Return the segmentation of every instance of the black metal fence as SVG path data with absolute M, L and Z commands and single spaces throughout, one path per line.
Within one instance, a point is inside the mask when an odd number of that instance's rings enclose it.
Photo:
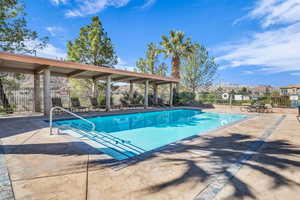
M 32 112 L 34 109 L 34 88 L 22 88 L 18 89 L 4 88 L 5 97 L 9 103 L 9 110 L 3 105 L 2 99 L 0 99 L 0 114 L 5 113 L 9 111 L 17 112 Z M 58 97 L 60 98 L 64 107 L 71 107 L 71 100 L 70 102 L 71 97 L 78 97 L 82 106 L 89 107 L 91 106 L 90 99 L 92 95 L 91 91 L 88 89 L 81 91 L 69 88 L 64 87 L 60 88 L 51 88 L 51 98 Z M 120 104 L 120 99 L 124 94 L 116 92 L 112 92 L 113 102 L 111 103 L 116 105 Z M 41 111 L 43 111 L 43 90 L 41 87 L 40 92 L 40 101 Z M 105 104 L 105 95 L 103 91 L 101 91 L 98 100 L 100 103 L 102 100 Z
M 8 99 L 10 109 L 15 112 L 25 112 L 32 111 L 33 109 L 33 102 L 34 90 L 31 88 L 14 89 L 4 88 L 5 97 L 3 95 L 1 96 L 0 107 L 0 112 L 4 112 L 9 108 L 6 108 L 3 104 L 3 98 L 6 98 Z
M 245 103 L 253 103 L 256 101 L 260 101 L 266 104 L 271 104 L 275 107 L 279 107 L 294 108 L 300 106 L 300 100 L 290 100 L 289 96 L 267 97 L 263 97 L 257 100 L 244 100 L 240 101 L 227 99 L 226 100 L 213 96 L 201 96 L 197 98 L 201 103 L 208 104 L 241 105 Z M 34 88 L 22 88 L 18 89 L 4 88 L 5 96 L 9 102 L 10 108 L 13 112 L 32 112 L 34 107 Z M 61 87 L 63 88 L 51 88 L 51 97 L 57 97 L 61 98 L 64 107 L 71 107 L 70 97 L 79 97 L 81 102 L 82 106 L 90 107 L 90 102 L 89 98 L 91 95 L 91 91 L 87 90 L 79 93 L 79 92 L 73 89 L 67 88 Z M 112 94 L 114 103 L 118 104 L 122 95 L 114 92 Z M 3 99 L 0 99 L 0 112 L 7 112 L 3 105 Z M 43 90 L 41 87 L 40 91 L 41 105 L 41 109 L 43 109 Z M 164 90 L 162 90 L 161 94 L 158 95 L 164 99 L 168 99 L 168 95 L 164 93 Z M 4 98 L 2 95 L 0 98 Z
M 300 100 L 290 100 L 290 97 L 288 96 L 265 97 L 261 97 L 256 99 L 246 100 L 230 100 L 230 98 L 226 99 L 217 98 L 209 96 L 205 98 L 203 97 L 199 97 L 199 101 L 202 103 L 207 104 L 212 104 L 231 105 L 236 105 L 251 104 L 258 101 L 259 102 L 266 104 L 270 104 L 274 107 L 285 108 L 298 108 L 296 107 L 300 106 Z

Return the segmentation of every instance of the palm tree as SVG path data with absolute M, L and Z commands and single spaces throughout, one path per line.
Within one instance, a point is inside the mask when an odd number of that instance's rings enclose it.
M 181 57 L 187 57 L 192 53 L 194 52 L 194 46 L 190 38 L 185 39 L 185 35 L 184 32 L 178 31 L 170 31 L 170 36 L 169 38 L 163 34 L 162 39 L 163 41 L 159 44 L 163 47 L 159 51 L 159 52 L 164 54 L 166 58 L 171 56 L 172 60 L 172 77 L 180 79 L 180 69 Z

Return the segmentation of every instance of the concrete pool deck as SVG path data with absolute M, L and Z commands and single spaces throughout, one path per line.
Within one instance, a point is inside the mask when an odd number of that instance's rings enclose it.
M 0 119 L 0 132 L 2 147 L 3 164 L 7 169 L 11 183 L 11 191 L 14 196 L 6 196 L 0 192 L 0 199 L 33 200 L 73 200 L 126 199 L 130 200 L 141 199 L 158 200 L 177 199 L 288 199 L 298 199 L 300 188 L 300 124 L 296 119 L 296 114 L 252 114 L 250 119 L 231 125 L 184 143 L 178 143 L 171 148 L 167 148 L 153 154 L 147 158 L 123 168 L 118 167 L 119 163 L 110 157 L 95 150 L 85 143 L 67 135 L 61 135 L 49 136 L 49 130 L 39 116 L 28 118 L 24 117 Z M 218 177 L 229 177 L 218 191 L 208 197 L 204 193 L 213 187 Z M 240 113 L 238 108 L 219 107 L 215 109 L 206 110 L 209 112 Z M 241 167 L 232 177 L 229 169 L 237 162 Z M 0 191 L 10 186 L 0 181 Z M 259 143 L 261 136 L 270 133 L 263 143 Z M 258 150 L 250 149 L 258 143 L 262 145 Z

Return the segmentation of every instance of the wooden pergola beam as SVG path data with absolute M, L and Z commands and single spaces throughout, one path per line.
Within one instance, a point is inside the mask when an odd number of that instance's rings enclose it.
M 41 65 L 37 67 L 34 71 L 34 73 L 41 73 L 43 70 L 48 69 L 49 69 L 49 66 L 47 65 Z
M 0 52 L 0 59 L 5 61 L 1 65 L 1 67 L 24 69 L 29 69 L 33 71 L 39 66 L 46 65 L 51 67 L 51 72 L 56 72 L 68 74 L 75 70 L 83 70 L 87 71 L 86 76 L 81 76 L 84 77 L 91 78 L 100 74 L 111 74 L 116 77 L 130 77 L 141 78 L 149 80 L 154 80 L 178 83 L 179 79 L 174 78 L 170 77 L 166 77 L 150 74 L 145 74 L 134 72 L 123 70 L 110 68 L 106 67 L 102 67 L 91 65 L 83 64 L 72 62 L 56 60 L 38 57 L 34 56 L 22 55 L 4 52 Z
M 120 78 L 115 78 L 111 80 L 118 82 L 116 81 L 130 81 L 136 78 L 132 77 L 118 77 Z
M 98 75 L 92 77 L 93 80 L 99 80 L 105 78 L 106 78 L 112 74 L 104 73 L 106 74 L 102 74 Z
M 22 69 L 18 68 L 6 67 L 1 66 L 0 68 L 0 72 L 6 72 L 17 73 L 30 74 L 34 74 L 34 71 L 29 69 Z
M 69 73 L 67 76 L 70 78 L 78 76 L 84 73 L 85 72 L 87 71 L 85 70 L 76 70 L 74 71 Z
M 173 83 L 171 82 L 165 82 L 161 81 L 161 82 L 154 83 L 157 85 L 161 85 Z
M 143 83 L 147 80 L 149 79 L 144 78 L 140 78 L 138 79 L 134 79 L 130 81 L 133 83 Z

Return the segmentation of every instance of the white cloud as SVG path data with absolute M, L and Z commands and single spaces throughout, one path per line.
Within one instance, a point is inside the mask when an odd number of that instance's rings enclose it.
M 247 70 L 242 72 L 244 73 L 242 74 L 250 75 L 254 74 L 254 71 Z
M 115 67 L 118 69 L 130 71 L 134 71 L 134 67 L 130 66 L 127 62 L 120 58 L 118 58 L 118 63 Z
M 62 32 L 64 32 L 64 29 L 60 27 L 54 26 L 48 26 L 50 27 L 46 27 L 46 29 L 50 34 L 50 35 L 54 37 L 54 36 L 58 36 L 56 35 Z
M 37 52 L 37 56 L 48 58 L 57 59 L 66 59 L 67 55 L 65 51 L 59 48 L 58 48 L 51 44 L 48 44 L 44 49 L 40 50 Z
M 77 0 L 77 1 L 79 4 L 78 8 L 71 10 L 69 10 L 66 12 L 66 16 L 69 17 L 80 17 L 97 13 L 103 10 L 108 7 L 122 7 L 126 5 L 131 1 L 129 0 Z
M 64 59 L 68 56 L 67 55 L 65 51 L 61 49 L 56 47 L 53 45 L 49 43 L 48 43 L 46 47 L 40 50 L 37 50 L 36 52 L 36 56 L 47 58 L 58 59 Z M 29 49 L 33 49 L 41 42 L 37 40 L 35 41 L 28 41 L 27 40 L 26 45 Z
M 299 0 L 284 0 L 286 1 L 278 0 L 258 0 L 254 9 L 248 14 L 253 18 L 258 16 L 263 27 L 268 27 L 269 29 L 259 33 L 255 33 L 240 41 L 235 41 L 222 47 L 222 55 L 216 58 L 218 61 L 222 61 L 224 66 L 238 67 L 247 66 L 263 66 L 259 71 L 270 72 L 274 72 L 293 71 L 300 70 L 300 58 L 299 54 L 300 50 L 300 21 L 300 11 L 295 13 L 295 9 L 300 9 Z M 272 26 L 277 24 L 285 25 L 278 28 L 278 26 Z
M 157 0 L 148 0 L 144 3 L 145 4 L 140 7 L 143 9 L 149 8 L 155 4 Z
M 253 10 L 250 12 L 248 16 L 253 19 L 258 18 L 263 20 L 261 22 L 263 27 L 268 27 L 272 25 L 279 24 L 293 23 L 299 21 L 300 19 L 300 1 L 298 0 L 258 0 Z
M 289 74 L 295 76 L 300 76 L 300 72 L 294 72 L 292 73 Z
M 52 4 L 57 5 L 57 6 L 61 4 L 67 4 L 67 1 L 69 0 L 50 0 Z

